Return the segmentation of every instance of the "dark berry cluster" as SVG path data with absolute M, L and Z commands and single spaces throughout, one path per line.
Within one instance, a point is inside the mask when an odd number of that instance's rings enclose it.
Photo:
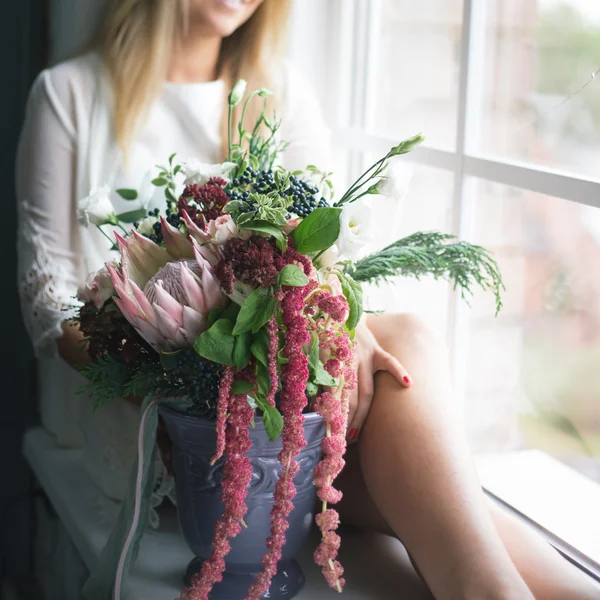
M 297 178 L 296 176 L 290 176 L 290 185 L 284 194 L 292 199 L 293 203 L 289 210 L 293 213 L 300 217 L 306 217 L 312 213 L 316 208 L 328 205 L 324 197 L 318 203 L 315 196 L 319 191 L 317 187 L 312 186 L 307 182 Z
M 190 410 L 195 414 L 211 419 L 216 416 L 216 408 L 218 397 L 221 374 L 221 366 L 205 359 L 192 350 L 184 350 L 177 354 L 175 367 L 166 371 L 164 377 L 169 392 L 173 395 L 184 395 L 191 400 L 193 406 Z
M 323 197 L 318 202 L 315 196 L 319 192 L 318 188 L 294 176 L 290 177 L 288 186 L 284 189 L 279 188 L 275 179 L 273 171 L 260 171 L 247 169 L 241 177 L 233 179 L 226 193 L 231 201 L 239 201 L 244 203 L 239 210 L 243 213 L 252 211 L 256 209 L 249 197 L 251 193 L 267 194 L 277 190 L 281 195 L 291 199 L 290 212 L 302 217 L 306 217 L 318 207 L 329 206 Z

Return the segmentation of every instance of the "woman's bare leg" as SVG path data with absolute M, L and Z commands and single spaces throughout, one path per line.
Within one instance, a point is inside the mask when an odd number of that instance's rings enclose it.
M 370 318 L 369 325 L 384 349 L 394 354 L 410 372 L 415 383 L 410 389 L 403 388 L 387 373 L 377 374 L 375 399 L 356 448 L 350 450 L 348 467 L 339 479 L 347 497 L 341 506 L 342 517 L 358 525 L 365 524 L 376 529 L 391 529 L 406 545 L 426 582 L 437 599 L 533 599 L 531 588 L 539 600 L 591 599 L 597 596 L 593 587 L 550 549 L 532 541 L 529 533 L 517 528 L 511 520 L 490 511 L 478 482 L 462 428 L 451 399 L 451 382 L 443 344 L 412 316 L 383 316 Z M 545 584 L 554 576 L 565 582 L 562 591 Z M 369 495 L 373 500 L 369 510 Z M 528 549 L 519 549 L 525 543 Z

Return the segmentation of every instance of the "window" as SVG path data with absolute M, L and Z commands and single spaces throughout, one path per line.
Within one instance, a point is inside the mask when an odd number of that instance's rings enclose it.
M 504 311 L 495 319 L 491 299 L 477 294 L 469 309 L 451 290 L 433 282 L 402 282 L 383 293 L 373 292 L 373 302 L 386 309 L 416 310 L 446 332 L 453 361 L 457 396 L 463 404 L 473 448 L 480 453 L 532 448 L 540 449 L 600 483 L 600 183 L 600 4 L 589 0 L 369 0 L 300 0 L 295 3 L 290 51 L 321 93 L 328 120 L 336 126 L 337 156 L 343 157 L 342 172 L 356 173 L 374 153 L 380 155 L 401 139 L 423 130 L 426 145 L 408 157 L 416 169 L 397 234 L 423 228 L 445 230 L 491 249 L 500 263 L 507 287 Z M 318 51 L 311 55 L 300 31 L 310 31 Z

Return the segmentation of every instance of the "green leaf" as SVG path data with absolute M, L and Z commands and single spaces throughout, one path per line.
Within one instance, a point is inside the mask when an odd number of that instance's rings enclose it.
M 177 366 L 177 357 L 183 350 L 176 350 L 178 351 L 169 352 L 161 351 L 160 356 L 160 362 L 162 367 L 166 370 L 174 370 Z
M 267 221 L 257 220 L 251 220 L 251 221 L 244 223 L 242 227 L 241 223 L 240 225 L 243 229 L 270 234 L 283 244 L 284 238 L 282 231 L 277 227 L 271 223 Z
M 315 339 L 311 350 L 308 356 L 309 370 L 311 377 L 311 382 L 316 385 L 333 386 L 339 385 L 339 379 L 332 377 L 325 369 L 322 362 L 319 357 L 319 348 L 318 339 Z
M 336 241 L 339 236 L 340 230 L 340 220 L 341 208 L 319 208 L 314 211 L 306 218 L 301 223 L 292 233 L 295 243 L 296 250 L 303 254 L 325 250 L 332 246 Z
M 278 284 L 295 287 L 302 287 L 308 285 L 309 279 L 301 268 L 296 265 L 288 264 L 281 271 L 278 278 Z
M 207 321 L 207 329 L 210 329 L 214 324 L 222 315 L 225 309 L 226 308 L 217 306 L 210 311 Z
M 319 385 L 330 386 L 330 387 L 339 385 L 339 379 L 332 376 L 326 371 L 322 363 L 319 359 L 314 372 L 314 383 Z
M 237 318 L 233 334 L 238 335 L 247 331 L 258 332 L 269 320 L 275 312 L 277 303 L 271 288 L 256 288 L 248 297 L 242 306 Z
M 363 294 L 361 284 L 355 281 L 351 276 L 344 274 L 339 277 L 344 295 L 348 301 L 349 309 L 349 315 L 345 325 L 351 330 L 355 328 L 359 322 L 363 312 Z
M 235 380 L 231 388 L 231 395 L 239 395 L 248 394 L 254 387 L 253 383 L 248 381 L 240 380 Z
M 306 385 L 306 395 L 309 397 L 313 397 L 317 395 L 319 390 L 318 386 L 317 384 L 310 381 L 308 381 Z
M 266 367 L 259 363 L 258 362 L 257 367 L 256 374 L 258 389 L 261 394 L 267 395 L 271 389 L 271 382 L 270 378 L 269 373 Z
M 170 165 L 172 165 L 173 160 L 176 155 L 176 153 L 173 153 L 169 158 L 168 160 Z
M 261 328 L 255 335 L 251 347 L 251 352 L 260 363 L 266 367 L 268 367 L 268 358 L 270 342 L 268 334 L 265 328 Z
M 138 209 L 118 214 L 116 217 L 119 221 L 126 223 L 133 223 L 139 221 L 143 219 L 147 216 L 147 210 L 144 208 L 140 208 Z
M 237 218 L 236 223 L 240 228 L 244 228 L 246 223 L 250 222 L 254 220 L 255 212 L 250 212 L 248 213 L 244 213 L 240 214 Z
M 138 193 L 136 190 L 132 189 L 126 189 L 122 188 L 124 189 L 117 189 L 116 192 L 118 194 L 124 199 L 127 200 L 136 200 L 138 197 Z
M 241 370 L 248 364 L 251 354 L 250 349 L 252 338 L 250 332 L 245 332 L 235 336 L 235 342 L 233 356 L 234 363 L 237 369 Z
M 154 179 L 151 182 L 154 186 L 161 187 L 168 184 L 166 183 L 168 183 L 166 179 L 162 177 L 158 177 Z
M 282 433 L 284 421 L 282 416 L 278 409 L 269 405 L 266 405 L 263 410 L 263 415 L 262 415 L 266 431 L 271 441 L 276 441 Z
M 234 360 L 235 338 L 232 333 L 234 325 L 232 321 L 225 319 L 219 319 L 207 330 L 198 337 L 194 343 L 194 347 L 197 353 L 203 357 L 219 364 L 230 366 L 237 366 Z

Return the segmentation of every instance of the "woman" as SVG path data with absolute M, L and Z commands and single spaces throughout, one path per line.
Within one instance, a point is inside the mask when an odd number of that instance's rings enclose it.
M 306 163 L 328 164 L 322 150 L 324 124 L 317 106 L 296 73 L 265 58 L 276 56 L 276 34 L 283 26 L 287 1 L 271 0 L 114 0 L 108 11 L 98 50 L 44 72 L 33 87 L 19 153 L 18 184 L 24 234 L 21 247 L 22 297 L 25 312 L 35 344 L 40 353 L 55 346 L 63 359 L 74 366 L 88 359 L 80 350 L 81 334 L 75 327 L 63 324 L 64 310 L 79 281 L 111 256 L 108 244 L 91 229 L 79 228 L 76 221 L 76 199 L 87 195 L 91 188 L 108 182 L 113 187 L 137 187 L 144 174 L 142 166 L 176 152 L 182 157 L 193 155 L 206 162 L 218 162 L 223 155 L 224 94 L 239 76 L 248 79 L 251 87 L 275 87 L 289 129 L 281 135 L 293 142 L 283 161 L 289 168 L 304 167 Z M 462 430 L 450 397 L 451 384 L 442 344 L 413 316 L 371 316 L 359 328 L 359 387 L 350 415 L 348 464 L 340 480 L 346 495 L 340 509 L 345 522 L 398 536 L 406 545 L 426 584 L 437 599 L 589 599 L 598 595 L 589 581 L 543 542 L 499 510 L 488 506 L 475 476 Z M 104 408 L 95 418 L 119 420 L 126 403 L 119 402 L 110 414 Z

